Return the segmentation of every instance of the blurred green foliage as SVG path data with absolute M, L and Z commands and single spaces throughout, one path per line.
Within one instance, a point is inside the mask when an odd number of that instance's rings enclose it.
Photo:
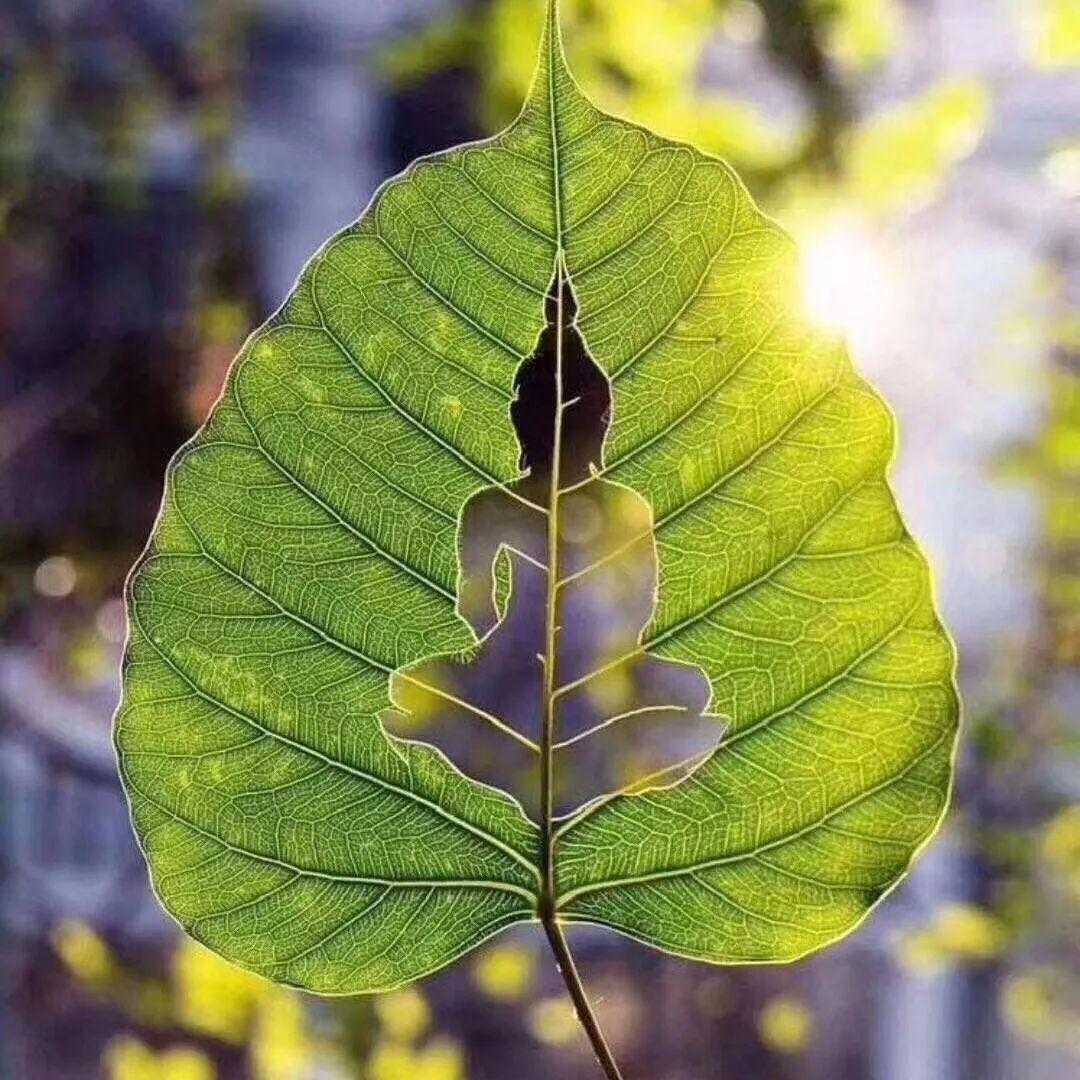
M 600 106 L 672 138 L 694 144 L 731 162 L 766 205 L 782 215 L 800 216 L 809 205 L 817 215 L 838 204 L 874 212 L 903 210 L 939 191 L 951 168 L 977 147 L 992 113 L 989 90 L 976 79 L 958 79 L 919 89 L 908 98 L 861 116 L 856 106 L 861 83 L 885 63 L 904 38 L 904 7 L 890 0 L 564 0 L 567 49 L 577 79 Z M 497 130 L 516 113 L 532 72 L 540 0 L 491 0 L 458 10 L 382 51 L 378 63 L 383 76 L 397 85 L 415 83 L 444 68 L 465 68 L 477 84 L 477 124 L 486 132 Z M 760 65 L 761 58 L 771 61 L 781 78 L 796 89 L 802 105 L 776 113 L 746 95 L 703 82 L 706 67 Z

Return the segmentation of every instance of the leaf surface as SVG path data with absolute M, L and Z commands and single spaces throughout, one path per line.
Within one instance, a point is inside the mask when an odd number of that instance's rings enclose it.
M 571 81 L 552 24 L 546 27 L 536 83 L 518 120 L 498 137 L 419 161 L 381 189 L 362 218 L 330 241 L 310 262 L 283 308 L 246 343 L 209 421 L 171 464 L 161 516 L 129 586 L 130 636 L 115 740 L 134 819 L 161 900 L 189 932 L 228 958 L 278 980 L 329 993 L 384 990 L 433 971 L 512 923 L 537 919 L 543 831 L 511 796 L 467 777 L 434 747 L 388 737 L 380 723 L 392 674 L 429 655 L 461 653 L 475 640 L 457 613 L 459 519 L 479 489 L 508 487 L 520 473 L 508 408 L 514 374 L 545 326 L 544 297 L 560 265 L 573 283 L 583 341 L 612 384 L 615 414 L 602 474 L 648 501 L 660 571 L 657 605 L 639 649 L 704 671 L 728 734 L 688 777 L 667 786 L 603 796 L 560 824 L 553 846 L 559 919 L 605 925 L 669 951 L 716 962 L 791 960 L 848 932 L 901 876 L 939 821 L 947 801 L 957 712 L 952 647 L 935 614 L 926 563 L 904 527 L 885 479 L 895 440 L 889 410 L 853 371 L 841 346 L 808 328 L 797 309 L 792 245 L 723 163 L 597 111 Z

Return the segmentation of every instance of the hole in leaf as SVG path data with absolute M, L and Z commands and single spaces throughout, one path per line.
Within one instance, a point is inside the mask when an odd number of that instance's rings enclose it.
M 639 493 L 604 476 L 604 445 L 613 414 L 610 382 L 588 352 L 577 325 L 577 304 L 568 280 L 557 273 L 545 300 L 546 323 L 535 350 L 516 371 L 510 415 L 519 443 L 521 476 L 510 484 L 482 489 L 467 502 L 460 521 L 458 612 L 473 630 L 478 642 L 460 654 L 431 657 L 394 674 L 389 691 L 394 706 L 382 717 L 390 733 L 435 744 L 469 776 L 512 792 L 533 816 L 539 815 L 539 765 L 545 715 L 550 511 L 555 501 L 557 534 L 553 730 L 554 809 L 560 815 L 594 798 L 647 780 L 673 782 L 716 744 L 724 726 L 718 717 L 706 713 L 712 689 L 699 667 L 649 654 L 639 644 L 657 605 L 658 568 L 651 507 Z M 508 580 L 499 588 L 500 567 Z M 559 477 L 554 500 L 553 472 Z

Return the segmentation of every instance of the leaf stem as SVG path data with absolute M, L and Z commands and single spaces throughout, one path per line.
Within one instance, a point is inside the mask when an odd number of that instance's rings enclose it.
M 588 999 L 561 926 L 553 914 L 541 920 L 562 976 L 574 1005 L 577 1017 L 590 1041 L 595 1055 L 608 1080 L 622 1080 L 622 1075 L 600 1027 Z

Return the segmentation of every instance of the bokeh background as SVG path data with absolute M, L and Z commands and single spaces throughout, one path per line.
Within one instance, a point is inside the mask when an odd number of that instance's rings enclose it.
M 309 1080 L 493 1080 L 596 1076 L 538 934 L 509 935 L 419 987 L 381 998 L 324 1001 L 270 986 L 183 940 L 152 899 L 117 780 L 108 738 L 124 628 L 121 581 L 151 528 L 166 459 L 203 417 L 242 338 L 279 304 L 308 254 L 361 211 L 378 182 L 417 155 L 495 130 L 516 112 L 534 61 L 538 0 L 0 0 L 0 1076 L 14 1080 Z M 824 324 L 848 334 L 861 366 L 899 413 L 903 443 L 893 477 L 909 520 L 936 565 L 941 606 L 959 641 L 966 720 L 955 803 L 941 837 L 875 918 L 839 946 L 794 967 L 719 970 L 669 958 L 597 930 L 573 938 L 587 981 L 630 1077 L 645 1080 L 1063 1080 L 1080 1076 L 1080 10 L 1078 0 L 564 0 L 569 59 L 587 90 L 606 108 L 727 157 L 803 246 L 807 308 Z

